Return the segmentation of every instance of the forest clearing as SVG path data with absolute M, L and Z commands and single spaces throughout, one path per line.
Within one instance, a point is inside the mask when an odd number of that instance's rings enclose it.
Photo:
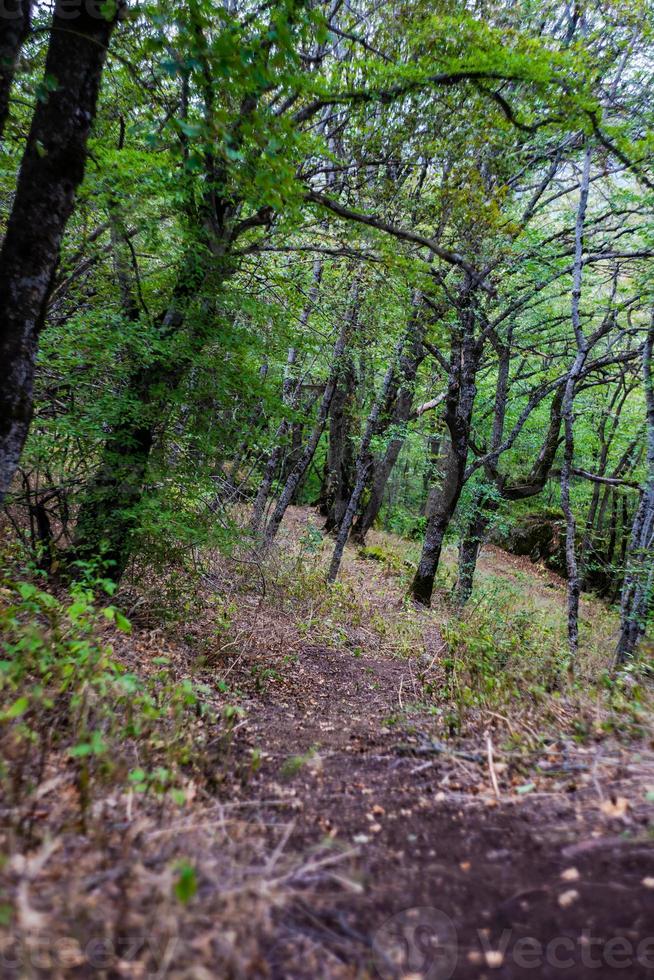
M 488 977 L 648 977 L 654 970 L 654 281 L 654 8 L 649 0 L 404 0 L 398 3 L 343 0 L 3 0 L 0 14 L 0 977 L 17 978 L 484 980 Z

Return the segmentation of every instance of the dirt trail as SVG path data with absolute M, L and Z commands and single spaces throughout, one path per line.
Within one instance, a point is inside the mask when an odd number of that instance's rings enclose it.
M 493 792 L 484 739 L 455 744 L 455 755 L 429 744 L 434 719 L 424 710 L 407 719 L 400 710 L 411 698 L 412 670 L 408 661 L 318 646 L 306 641 L 285 668 L 284 692 L 260 696 L 250 707 L 250 722 L 238 746 L 241 753 L 260 745 L 265 749 L 261 769 L 244 791 L 250 800 L 275 800 L 264 816 L 273 838 L 286 853 L 308 853 L 330 841 L 334 861 L 330 881 L 278 913 L 275 938 L 266 956 L 275 977 L 483 978 L 548 977 L 648 977 L 654 975 L 654 851 L 648 829 L 653 807 L 645 802 L 643 788 L 654 769 L 647 751 L 634 759 L 615 746 L 585 748 L 553 744 L 551 791 L 516 792 L 510 765 L 499 773 L 499 801 Z M 502 571 L 510 575 L 514 562 L 509 556 Z M 501 563 L 501 554 L 485 558 Z
M 489 712 L 464 725 L 465 736 L 441 741 L 447 728 L 441 709 L 444 606 L 420 613 L 403 606 L 405 542 L 371 534 L 371 544 L 394 551 L 389 564 L 360 558 L 348 548 L 341 587 L 325 590 L 319 555 L 303 552 L 310 512 L 296 507 L 290 512 L 277 555 L 253 586 L 250 561 L 240 582 L 232 564 L 218 557 L 197 617 L 184 619 L 184 636 L 168 639 L 142 622 L 119 640 L 125 664 L 145 670 L 164 653 L 176 677 L 203 680 L 214 697 L 214 711 L 197 718 L 198 753 L 186 773 L 184 805 L 155 795 L 98 788 L 89 832 L 81 832 L 74 768 L 60 765 L 41 791 L 33 815 L 40 841 L 34 854 L 17 838 L 0 884 L 0 914 L 6 889 L 17 912 L 7 928 L 0 919 L 0 977 L 4 980 L 137 980 L 148 977 L 175 980 L 481 980 L 485 978 L 642 978 L 654 976 L 654 754 L 651 744 L 557 739 L 559 711 L 562 731 L 571 731 L 570 707 L 555 701 L 550 741 L 508 740 L 526 721 Z M 527 589 L 548 618 L 561 607 L 561 582 L 491 548 L 480 563 L 490 585 L 508 581 L 510 609 Z M 181 874 L 191 875 L 188 892 L 179 897 Z M 485 726 L 491 738 L 494 767 L 489 766 Z

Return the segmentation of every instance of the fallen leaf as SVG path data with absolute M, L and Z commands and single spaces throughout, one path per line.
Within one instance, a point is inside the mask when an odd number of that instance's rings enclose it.
M 629 802 L 627 798 L 623 797 L 615 797 L 617 798 L 607 800 L 601 803 L 600 808 L 605 815 L 613 818 L 617 818 L 625 816 L 629 807 Z
M 578 891 L 572 889 L 559 894 L 558 903 L 562 908 L 568 908 L 579 899 L 579 895 Z

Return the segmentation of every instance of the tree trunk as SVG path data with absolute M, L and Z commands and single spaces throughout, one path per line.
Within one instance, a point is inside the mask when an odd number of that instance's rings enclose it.
M 475 381 L 482 350 L 481 344 L 475 339 L 475 315 L 471 296 L 465 291 L 460 307 L 461 326 L 452 344 L 445 413 L 444 417 L 450 436 L 442 466 L 442 485 L 430 496 L 428 517 L 421 557 L 411 588 L 412 596 L 416 602 L 429 606 L 445 537 L 465 483 L 471 423 L 476 391 Z
M 333 583 L 337 578 L 343 554 L 365 485 L 369 469 L 372 464 L 372 458 L 370 450 L 372 441 L 377 429 L 380 414 L 385 404 L 396 373 L 395 357 L 387 370 L 378 396 L 375 401 L 368 417 L 357 456 L 355 485 L 351 495 L 341 524 L 327 577 L 328 583 Z M 404 343 L 404 337 L 400 342 L 396 356 L 400 356 Z
M 365 538 L 378 516 L 383 502 L 388 481 L 397 461 L 405 441 L 405 435 L 392 437 L 384 454 L 385 455 L 371 465 L 372 475 L 370 483 L 370 495 L 367 505 L 356 521 L 352 531 L 353 540 L 360 545 L 365 544 Z
M 10 487 L 28 433 L 33 407 L 33 386 L 38 336 L 44 320 L 50 289 L 59 259 L 62 237 L 73 209 L 76 191 L 84 176 L 88 139 L 95 113 L 107 48 L 118 14 L 108 21 L 88 4 L 82 4 L 71 31 L 67 0 L 57 0 L 44 74 L 57 80 L 57 88 L 37 103 L 21 165 L 14 202 L 0 256 L 0 503 Z
M 125 570 L 131 549 L 131 542 L 137 522 L 136 508 L 141 501 L 150 456 L 155 440 L 157 423 L 165 396 L 177 389 L 188 369 L 191 355 L 171 361 L 162 353 L 151 364 L 135 370 L 127 383 L 126 389 L 117 396 L 125 402 L 125 408 L 107 436 L 101 452 L 100 462 L 80 505 L 75 533 L 73 557 L 85 560 L 100 555 L 111 564 L 110 573 L 118 581 Z M 173 336 L 185 323 L 187 306 L 200 287 L 206 271 L 190 251 L 168 308 L 159 322 L 159 336 L 162 341 Z
M 498 496 L 494 497 L 481 493 L 471 519 L 461 539 L 459 550 L 459 567 L 457 589 L 457 602 L 461 607 L 466 604 L 472 593 L 478 555 L 489 528 L 492 515 L 499 508 L 500 500 L 515 501 L 528 499 L 541 493 L 546 484 L 557 453 L 560 434 L 564 389 L 562 385 L 555 392 L 550 409 L 550 422 L 540 451 L 528 476 L 510 483 L 505 475 L 499 472 L 495 465 L 485 468 L 488 480 L 493 482 Z M 508 397 L 508 371 L 505 379 L 499 378 L 492 446 L 495 450 L 501 445 L 504 427 L 503 423 Z
M 482 491 L 475 500 L 473 513 L 460 540 L 459 547 L 458 573 L 455 597 L 456 604 L 462 609 L 469 600 L 473 590 L 475 572 L 479 553 L 484 542 L 491 522 L 493 512 L 497 510 L 499 501 L 487 497 Z
M 9 113 L 10 97 L 16 66 L 21 49 L 29 33 L 33 0 L 4 0 L 3 8 L 0 14 L 0 141 L 3 136 L 4 130 Z
M 426 322 L 424 315 L 422 295 L 417 291 L 413 298 L 413 308 L 407 336 L 407 348 L 401 356 L 399 366 L 400 386 L 395 397 L 395 403 L 388 424 L 394 431 L 383 456 L 372 462 L 369 481 L 370 487 L 370 496 L 366 507 L 356 520 L 352 532 L 353 539 L 360 544 L 364 544 L 366 535 L 375 522 L 381 508 L 387 483 L 399 456 L 406 438 L 406 425 L 411 417 L 413 407 L 415 383 L 419 368 L 424 358 L 424 350 L 422 342 L 425 334 Z
M 74 558 L 85 561 L 98 557 L 108 564 L 108 575 L 118 582 L 125 571 L 131 550 L 131 539 L 137 523 L 135 509 L 141 499 L 151 450 L 154 440 L 154 427 L 146 423 L 142 425 L 126 420 L 112 431 L 105 443 L 100 465 L 84 496 L 79 512 L 75 531 Z
M 643 353 L 643 373 L 646 403 L 647 437 L 647 475 L 641 499 L 634 518 L 627 558 L 621 601 L 621 632 L 616 651 L 616 665 L 621 666 L 633 656 L 646 627 L 648 615 L 651 609 L 654 586 L 654 373 L 652 362 L 654 355 L 654 311 Z
M 438 474 L 441 459 L 443 438 L 441 433 L 436 433 L 429 436 L 427 440 L 427 460 L 423 476 L 423 497 L 422 516 L 428 518 L 431 512 L 430 505 L 432 498 L 432 489 L 435 485 Z
M 356 319 L 358 307 L 358 286 L 356 282 L 353 286 L 349 310 L 343 321 L 340 332 L 332 353 L 330 372 L 318 410 L 317 416 L 309 439 L 287 479 L 276 506 L 266 526 L 265 535 L 266 545 L 270 544 L 276 536 L 286 511 L 310 465 L 325 427 L 328 415 L 342 368 L 342 364 L 352 326 Z
M 588 352 L 588 344 L 580 324 L 580 307 L 583 265 L 583 248 L 584 228 L 590 181 L 591 149 L 587 147 L 585 154 L 575 232 L 575 252 L 571 312 L 573 328 L 577 345 L 577 355 L 567 378 L 563 401 L 563 415 L 565 438 L 564 458 L 561 475 L 561 501 L 566 520 L 566 547 L 568 623 L 568 645 L 573 662 L 578 652 L 579 630 L 578 618 L 581 586 L 576 551 L 576 522 L 570 499 L 570 482 L 574 456 L 574 427 L 573 410 L 576 384 L 581 375 Z
M 445 536 L 457 506 L 464 484 L 468 445 L 466 433 L 458 432 L 447 443 L 446 452 L 442 465 L 442 484 L 430 498 L 428 521 L 425 533 L 421 558 L 411 588 L 413 598 L 422 605 L 430 606 L 435 578 L 439 563 Z
M 264 514 L 276 475 L 282 462 L 285 442 L 291 426 L 288 417 L 283 416 L 275 435 L 275 443 L 266 463 L 260 485 L 254 502 L 250 526 L 254 534 L 260 530 Z M 283 383 L 282 394 L 284 404 L 293 410 L 297 408 L 301 391 L 298 381 L 294 374 L 297 358 L 297 350 L 292 346 L 288 352 L 286 371 Z M 314 262 L 312 284 L 300 318 L 300 327 L 305 330 L 318 299 L 323 270 L 322 259 Z
M 268 499 L 283 456 L 284 443 L 289 430 L 289 421 L 285 416 L 280 423 L 275 434 L 275 444 L 267 459 L 260 485 L 254 502 L 250 524 L 251 530 L 255 533 L 259 531 Z M 286 405 L 294 409 L 296 392 L 288 385 L 288 378 L 296 359 L 296 350 L 292 348 L 288 351 L 287 368 L 287 374 L 284 380 L 283 389 L 283 398 Z
M 354 416 L 354 400 L 356 379 L 352 359 L 346 355 L 343 371 L 330 408 L 329 427 L 329 436 L 321 511 L 325 517 L 325 529 L 328 533 L 340 527 L 352 492 L 356 477 L 352 431 Z

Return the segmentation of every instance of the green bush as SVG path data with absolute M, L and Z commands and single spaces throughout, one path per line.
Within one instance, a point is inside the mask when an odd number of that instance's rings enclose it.
M 130 772 L 151 764 L 158 776 L 138 780 L 151 791 L 174 792 L 183 768 L 193 757 L 192 729 L 188 719 L 208 711 L 207 690 L 187 679 L 176 683 L 166 658 L 156 658 L 146 678 L 130 671 L 114 653 L 106 635 L 131 632 L 131 624 L 115 606 L 97 604 L 98 591 L 112 592 L 113 584 L 101 581 L 76 583 L 70 591 L 58 596 L 40 587 L 38 581 L 14 580 L 6 576 L 0 589 L 0 630 L 4 638 L 0 669 L 0 785 L 3 797 L 17 813 L 55 766 L 72 772 L 79 796 L 81 818 L 84 824 L 95 786 L 111 780 L 112 784 L 133 785 Z

